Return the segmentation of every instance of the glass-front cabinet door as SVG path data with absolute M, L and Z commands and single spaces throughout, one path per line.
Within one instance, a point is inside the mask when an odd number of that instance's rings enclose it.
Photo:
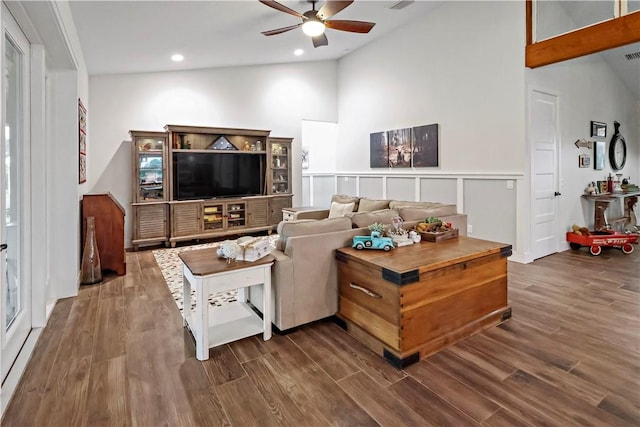
M 291 150 L 292 138 L 269 138 L 269 142 L 268 153 L 270 165 L 269 165 L 271 172 L 269 176 L 270 180 L 269 184 L 270 194 L 291 194 Z
M 135 184 L 134 193 L 135 191 L 134 201 L 140 203 L 166 200 L 166 148 L 167 135 L 163 132 L 155 132 L 129 131 L 132 137 L 134 148 L 135 173 L 134 180 Z

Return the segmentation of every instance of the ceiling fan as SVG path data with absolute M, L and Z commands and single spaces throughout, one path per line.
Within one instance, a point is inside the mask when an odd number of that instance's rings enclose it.
M 277 10 L 293 15 L 301 19 L 303 21 L 295 25 L 262 32 L 265 36 L 269 36 L 283 33 L 297 28 L 302 27 L 303 32 L 311 37 L 315 48 L 326 45 L 328 45 L 328 40 L 324 32 L 326 28 L 349 32 L 364 33 L 368 33 L 375 25 L 375 23 L 361 21 L 345 20 L 330 20 L 328 19 L 341 11 L 354 2 L 353 0 L 347 1 L 339 1 L 327 0 L 317 12 L 315 9 L 315 4 L 318 0 L 311 0 L 312 5 L 312 9 L 302 14 L 279 3 L 273 0 L 258 0 L 262 3 Z

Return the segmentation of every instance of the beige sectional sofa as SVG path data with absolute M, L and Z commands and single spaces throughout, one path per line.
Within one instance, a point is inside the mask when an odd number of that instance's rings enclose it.
M 333 218 L 329 218 L 330 208 L 326 212 L 315 210 L 310 216 L 301 211 L 295 220 L 281 222 L 277 229 L 279 236 L 276 246 L 272 253 L 276 259 L 272 269 L 272 312 L 273 324 L 282 331 L 317 320 L 334 315 L 338 309 L 337 266 L 334 254 L 335 249 L 351 245 L 353 236 L 369 234 L 368 226 L 375 222 L 391 224 L 391 218 L 399 214 L 404 220 L 404 228 L 409 229 L 420 221 L 431 216 L 438 216 L 458 228 L 460 235 L 466 235 L 467 223 L 467 215 L 457 213 L 455 205 L 427 202 L 412 202 L 389 200 L 376 200 L 346 196 L 333 196 L 332 202 L 343 204 L 348 200 L 356 200 L 355 211 Z M 261 310 L 262 293 L 260 287 L 250 290 L 249 300 Z

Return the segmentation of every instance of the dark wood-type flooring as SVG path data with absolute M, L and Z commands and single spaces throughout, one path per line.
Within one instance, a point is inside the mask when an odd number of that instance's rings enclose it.
M 616 249 L 605 249 L 599 257 L 590 256 L 585 248 L 546 257 L 528 265 L 509 262 L 509 297 L 514 316 L 504 324 L 475 335 L 404 370 L 397 370 L 362 346 L 331 322 L 319 322 L 263 343 L 261 335 L 211 349 L 208 362 L 196 361 L 194 344 L 182 326 L 182 320 L 150 251 L 127 254 L 128 275 L 81 289 L 79 297 L 59 300 L 1 425 L 5 426 L 154 426 L 279 425 L 302 426 L 350 425 L 417 426 L 441 425 L 460 426 L 640 426 L 640 248 L 629 256 Z

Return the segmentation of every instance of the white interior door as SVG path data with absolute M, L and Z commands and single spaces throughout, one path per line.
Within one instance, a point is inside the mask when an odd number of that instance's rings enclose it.
M 4 381 L 13 362 L 16 358 L 32 327 L 31 304 L 31 287 L 25 269 L 27 265 L 28 249 L 25 244 L 29 225 L 28 193 L 29 113 L 29 43 L 8 10 L 3 3 L 2 8 L 2 64 L 3 78 L 0 82 L 2 90 L 0 149 L 2 157 L 0 164 L 0 240 L 3 250 L 0 257 L 0 278 L 2 293 L 2 310 L 0 315 L 2 352 L 1 357 L 2 380 Z
M 532 150 L 531 164 L 532 176 L 532 222 L 532 251 L 534 260 L 557 252 L 559 237 L 557 212 L 559 191 L 558 168 L 559 120 L 557 96 L 531 89 L 530 96 L 530 138 Z

